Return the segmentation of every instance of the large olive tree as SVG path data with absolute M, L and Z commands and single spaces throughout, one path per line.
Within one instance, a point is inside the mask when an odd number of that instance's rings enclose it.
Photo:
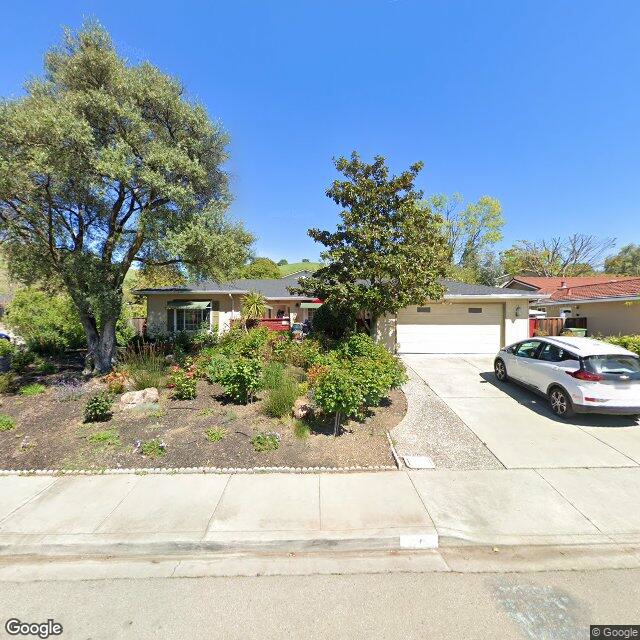
M 181 83 L 146 62 L 134 65 L 119 57 L 108 34 L 98 25 L 90 22 L 76 34 L 66 31 L 63 44 L 46 53 L 43 77 L 28 82 L 24 96 L 0 104 L 0 244 L 13 276 L 23 281 L 65 289 L 73 300 L 86 334 L 88 346 L 87 369 L 100 373 L 110 369 L 115 351 L 115 327 L 121 308 L 123 280 L 131 265 L 178 265 L 192 276 L 227 277 L 248 260 L 253 237 L 239 224 L 226 220 L 228 201 L 227 178 L 221 167 L 226 158 L 227 137 L 218 124 L 212 122 L 203 107 L 186 100 Z

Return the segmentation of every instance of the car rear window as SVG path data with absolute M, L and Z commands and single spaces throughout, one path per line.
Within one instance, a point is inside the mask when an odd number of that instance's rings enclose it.
M 585 357 L 584 361 L 585 369 L 594 373 L 609 375 L 629 376 L 634 379 L 640 379 L 640 358 L 629 355 L 601 355 Z

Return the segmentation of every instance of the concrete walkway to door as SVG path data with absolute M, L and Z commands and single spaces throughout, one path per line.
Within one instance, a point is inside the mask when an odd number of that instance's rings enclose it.
M 640 465 L 640 426 L 632 417 L 583 415 L 567 421 L 555 417 L 549 410 L 544 399 L 514 384 L 499 384 L 493 373 L 493 355 L 404 355 L 403 360 L 488 448 L 507 469 L 528 468 L 636 467 Z M 425 429 L 430 416 L 425 415 Z

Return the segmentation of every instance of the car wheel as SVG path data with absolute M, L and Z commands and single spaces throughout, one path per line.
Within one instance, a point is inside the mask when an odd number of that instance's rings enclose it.
M 568 393 L 560 387 L 553 387 L 549 392 L 549 401 L 552 412 L 559 417 L 564 418 L 569 418 L 576 414 L 575 413 L 571 400 Z
M 508 382 L 508 377 L 505 362 L 501 359 L 497 359 L 494 363 L 494 370 L 496 378 L 501 382 Z

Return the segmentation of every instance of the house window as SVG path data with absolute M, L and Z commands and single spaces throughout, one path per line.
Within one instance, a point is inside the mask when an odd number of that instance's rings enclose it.
M 167 302 L 167 331 L 172 333 L 183 331 L 196 331 L 200 329 L 204 326 L 208 329 L 210 325 L 210 315 L 212 310 L 219 311 L 219 302 L 215 301 L 198 301 L 180 300 Z
M 420 313 L 430 313 L 431 311 L 431 307 L 417 307 L 417 312 Z
M 482 313 L 482 308 L 474 307 L 469 307 L 468 310 L 469 313 Z

